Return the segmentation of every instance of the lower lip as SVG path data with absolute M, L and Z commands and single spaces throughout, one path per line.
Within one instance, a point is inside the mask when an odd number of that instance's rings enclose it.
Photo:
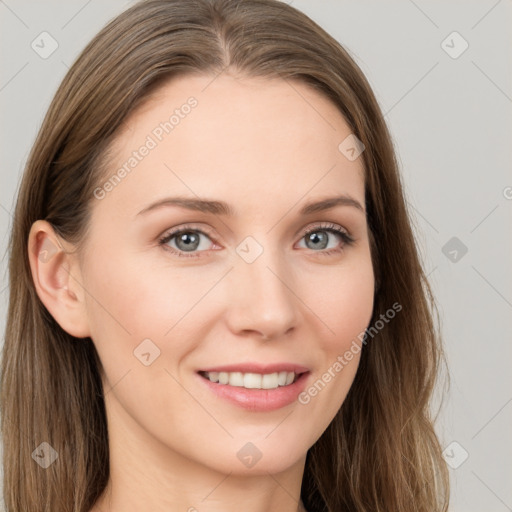
M 227 384 L 214 383 L 197 373 L 199 378 L 212 392 L 238 406 L 247 410 L 257 412 L 263 412 L 276 410 L 291 404 L 296 401 L 298 396 L 306 386 L 306 382 L 309 372 L 306 372 L 301 374 L 297 380 L 292 384 L 272 389 L 247 389 L 243 387 L 231 386 Z

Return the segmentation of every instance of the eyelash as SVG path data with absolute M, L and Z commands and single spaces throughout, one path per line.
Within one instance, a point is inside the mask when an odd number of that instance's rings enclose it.
M 335 224 L 329 223 L 330 224 L 315 226 L 302 233 L 301 239 L 317 231 L 324 231 L 339 235 L 343 242 L 343 246 L 340 248 L 318 251 L 313 251 L 313 252 L 323 256 L 329 256 L 335 253 L 339 253 L 343 250 L 345 246 L 349 246 L 353 244 L 355 240 L 346 231 Z M 198 233 L 210 238 L 212 238 L 211 234 L 200 229 L 198 229 L 190 225 L 185 225 L 164 235 L 159 239 L 158 244 L 167 250 L 179 257 L 199 257 L 202 253 L 208 251 L 199 251 L 187 254 L 183 251 L 179 251 L 166 245 L 170 241 L 175 237 L 181 234 L 192 232 Z

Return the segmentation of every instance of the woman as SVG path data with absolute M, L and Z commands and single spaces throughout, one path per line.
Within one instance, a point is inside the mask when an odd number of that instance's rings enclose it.
M 128 512 L 133 510 L 246 511 L 447 511 L 449 479 L 428 406 L 444 352 L 432 318 L 436 308 L 415 245 L 390 137 L 374 95 L 361 71 L 338 42 L 295 8 L 274 0 L 146 0 L 135 5 L 108 24 L 85 49 L 58 89 L 31 153 L 20 188 L 10 246 L 10 301 L 2 364 L 1 392 L 5 504 L 7 511 Z

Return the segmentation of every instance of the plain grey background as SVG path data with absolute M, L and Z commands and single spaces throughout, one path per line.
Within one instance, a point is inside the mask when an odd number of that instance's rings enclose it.
M 343 44 L 354 57 L 372 85 L 396 144 L 404 183 L 424 263 L 439 304 L 452 388 L 447 396 L 436 428 L 451 468 L 452 512 L 512 512 L 512 383 L 510 368 L 512 361 L 512 214 L 512 59 L 512 0 L 468 0 L 436 2 L 429 0 L 364 1 L 358 0 L 287 1 L 307 14 Z M 31 146 L 53 94 L 74 59 L 105 22 L 135 2 L 87 0 L 50 1 L 22 0 L 0 0 L 0 97 L 1 119 L 0 219 L 2 256 L 6 250 L 18 183 Z M 0 329 L 4 334 L 8 298 L 6 257 L 1 260 L 0 305 Z M 32 48 L 43 38 L 46 52 L 59 45 L 51 55 L 41 55 Z

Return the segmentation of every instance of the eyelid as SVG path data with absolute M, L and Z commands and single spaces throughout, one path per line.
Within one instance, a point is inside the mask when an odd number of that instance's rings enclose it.
M 330 231 L 331 233 L 335 232 L 338 236 L 342 237 L 343 245 L 339 251 L 342 251 L 345 245 L 349 245 L 356 241 L 348 230 L 344 227 L 335 223 L 324 221 L 318 221 L 317 223 L 313 222 L 298 232 L 300 236 L 299 241 L 309 233 L 322 230 Z M 164 246 L 173 238 L 181 233 L 189 231 L 194 231 L 204 235 L 211 239 L 212 243 L 216 244 L 215 236 L 209 227 L 199 227 L 192 223 L 186 223 L 174 228 L 170 229 L 160 236 L 158 238 L 159 245 Z M 207 253 L 210 251 L 198 251 L 189 253 L 183 252 L 187 257 L 197 257 L 203 253 Z M 165 248 L 173 252 L 182 255 L 182 251 L 177 251 L 172 248 Z M 326 251 L 313 251 L 314 253 L 325 254 L 334 249 Z
M 331 229 L 338 230 L 345 234 L 352 239 L 350 232 L 344 227 L 335 223 L 329 222 L 321 222 L 318 224 L 314 224 L 309 226 L 302 229 L 299 233 L 301 236 L 301 238 L 307 234 L 313 231 L 325 229 L 326 230 Z
M 158 246 L 162 246 L 165 249 L 177 254 L 181 255 L 182 251 L 178 251 L 170 247 L 165 247 L 168 242 L 175 237 L 180 234 L 184 232 L 193 231 L 204 235 L 208 237 L 215 244 L 215 237 L 210 229 L 211 228 L 199 227 L 193 224 L 185 223 L 176 228 L 172 228 L 168 230 L 158 237 Z M 198 256 L 202 253 L 208 253 L 208 251 L 200 251 L 196 252 L 192 252 L 189 254 L 184 253 L 187 257 L 191 257 Z
M 175 228 L 172 228 L 166 231 L 161 235 L 158 238 L 160 241 L 169 237 L 170 236 L 175 236 L 183 232 L 191 231 L 195 231 L 203 234 L 209 237 L 214 238 L 213 231 L 208 228 L 203 226 L 199 227 L 193 224 L 188 224 L 186 223 Z
M 332 228 L 339 229 L 351 237 L 350 231 L 344 227 L 335 223 L 324 221 L 318 221 L 319 223 L 312 222 L 307 226 L 298 231 L 295 236 L 299 235 L 303 236 L 312 230 L 317 229 L 323 229 Z M 211 229 L 203 226 L 199 227 L 192 223 L 186 223 L 176 228 L 171 228 L 158 237 L 161 239 L 173 234 L 177 234 L 183 231 L 191 230 L 200 232 L 209 236 L 214 236 Z

